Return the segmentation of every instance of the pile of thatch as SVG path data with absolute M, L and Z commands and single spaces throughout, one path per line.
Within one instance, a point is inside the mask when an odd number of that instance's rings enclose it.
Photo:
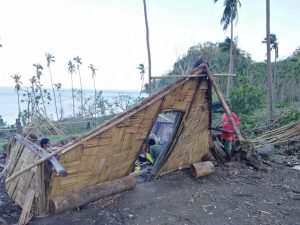
M 287 143 L 290 140 L 296 140 L 296 139 L 300 140 L 300 121 L 293 123 L 267 132 L 260 136 L 252 140 L 256 148 L 259 147 L 263 146 L 267 144 L 279 145 Z

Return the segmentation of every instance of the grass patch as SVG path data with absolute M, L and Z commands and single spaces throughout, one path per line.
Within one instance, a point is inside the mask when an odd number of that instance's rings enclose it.
M 4 149 L 3 146 L 9 142 L 7 141 L 3 141 L 5 142 L 0 142 L 0 153 L 2 153 Z

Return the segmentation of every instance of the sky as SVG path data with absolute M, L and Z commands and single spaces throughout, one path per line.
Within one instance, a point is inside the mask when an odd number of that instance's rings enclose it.
M 67 62 L 78 55 L 82 60 L 81 71 L 83 88 L 93 88 L 92 76 L 88 67 L 91 63 L 97 68 L 96 75 L 96 87 L 103 90 L 107 89 L 120 90 L 139 90 L 141 86 L 141 80 L 137 66 L 143 62 L 147 68 L 147 54 L 145 28 L 142 0 L 0 0 L 0 42 L 3 46 L 0 50 L 0 86 L 15 86 L 10 75 L 19 74 L 24 86 L 29 86 L 29 80 L 35 73 L 34 63 L 39 63 L 44 66 L 42 82 L 47 87 L 51 87 L 50 78 L 46 63 L 45 52 L 50 53 L 55 56 L 55 62 L 51 66 L 54 83 L 62 83 L 62 88 L 71 88 L 70 75 L 67 70 Z M 230 28 L 224 33 L 220 21 L 223 11 L 223 0 L 219 0 L 215 5 L 212 0 L 147 0 L 148 17 L 149 23 L 152 60 L 152 76 L 160 76 L 172 69 L 174 62 L 181 56 L 187 52 L 188 48 L 199 43 L 209 42 L 220 42 L 230 35 Z M 265 38 L 265 0 L 240 0 L 242 5 L 239 9 L 239 16 L 234 28 L 234 36 L 238 36 L 238 46 L 249 53 L 255 61 L 263 61 L 266 56 L 266 46 L 260 42 Z M 300 46 L 300 0 L 271 0 L 271 33 L 276 33 L 279 43 L 279 58 L 283 59 L 291 55 L 296 48 Z M 74 88 L 79 88 L 79 74 L 74 74 Z M 226 71 L 213 71 L 217 73 Z

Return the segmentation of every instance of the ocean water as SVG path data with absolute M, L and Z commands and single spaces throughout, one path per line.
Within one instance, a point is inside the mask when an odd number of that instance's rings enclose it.
M 15 121 L 18 115 L 17 93 L 13 87 L 0 87 L 0 115 L 7 124 L 15 124 Z M 109 101 L 108 102 L 112 103 L 121 98 L 119 97 L 124 95 L 129 96 L 132 98 L 137 98 L 139 95 L 139 91 L 134 91 L 112 90 L 102 90 L 102 96 Z M 61 97 L 63 109 L 63 114 L 65 118 L 72 115 L 72 89 L 61 89 Z M 46 108 L 47 112 L 52 118 L 56 118 L 55 113 L 55 109 L 54 100 L 52 94 L 52 89 L 48 89 L 51 95 L 52 99 L 51 103 Z M 90 90 L 83 90 L 84 98 L 90 97 L 94 97 L 94 90 L 88 89 Z M 80 99 L 75 99 L 75 109 L 76 113 L 79 113 Z M 60 105 L 57 91 L 56 93 L 58 112 L 60 109 Z M 21 105 L 21 110 L 26 109 L 27 105 L 24 101 Z M 20 94 L 20 100 L 25 98 L 21 95 L 25 92 L 21 91 Z M 142 94 L 143 97 L 146 97 L 146 94 Z

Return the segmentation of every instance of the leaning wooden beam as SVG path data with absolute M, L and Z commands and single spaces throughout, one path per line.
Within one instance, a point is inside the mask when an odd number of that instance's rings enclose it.
M 233 134 L 235 134 L 235 132 L 221 128 L 217 128 L 211 127 L 208 129 L 222 132 Z
M 122 192 L 133 189 L 137 183 L 133 175 L 124 177 L 115 180 L 102 183 L 86 188 L 78 192 L 74 193 L 68 193 L 63 196 L 58 197 L 50 200 L 50 211 L 57 213 L 63 212 L 86 204 L 95 201 L 104 197 L 106 197 Z
M 239 141 L 244 141 L 244 139 L 242 136 L 240 131 L 235 123 L 233 119 L 232 114 L 224 98 L 221 90 L 219 86 L 215 80 L 215 79 L 212 74 L 209 67 L 208 67 L 207 63 L 204 63 L 204 64 L 208 77 L 211 82 L 214 89 L 219 99 L 221 104 L 231 123 Z
M 169 75 L 165 76 L 152 76 L 151 79 L 175 79 L 184 78 L 195 77 L 199 77 L 199 75 Z M 214 76 L 236 76 L 236 74 L 229 74 L 223 73 L 225 74 L 219 73 L 215 74 L 212 75 Z
M 42 158 L 48 156 L 49 154 L 48 152 L 39 146 L 25 138 L 18 134 L 14 134 L 16 135 L 14 137 L 20 142 L 25 144 L 29 149 L 33 151 L 37 154 Z M 55 157 L 51 157 L 49 160 L 50 162 L 53 166 L 58 176 L 67 176 L 67 174 L 68 174 L 66 170 L 59 162 Z

